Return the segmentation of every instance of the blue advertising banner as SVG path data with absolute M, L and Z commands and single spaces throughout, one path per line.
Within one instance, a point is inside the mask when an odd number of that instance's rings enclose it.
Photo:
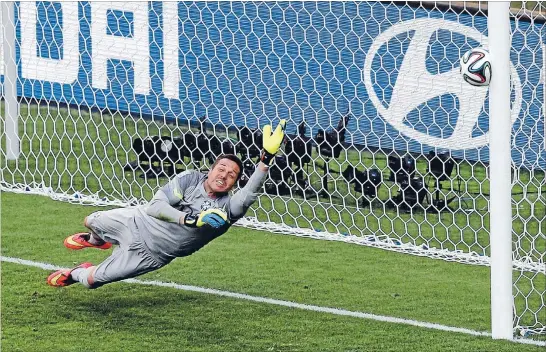
M 432 149 L 451 151 L 453 155 L 467 160 L 488 162 L 487 134 L 489 127 L 487 112 L 487 88 L 474 87 L 461 80 L 458 59 L 471 47 L 487 46 L 487 17 L 378 2 L 199 2 L 162 3 L 22 2 L 17 4 L 16 27 L 17 42 L 16 50 L 20 81 L 20 96 L 124 112 L 156 119 L 196 119 L 206 114 L 211 123 L 255 127 L 280 117 L 292 120 L 288 131 L 293 134 L 303 118 L 314 136 L 318 129 L 331 129 L 347 110 L 355 117 L 349 121 L 348 141 L 366 147 L 425 153 Z M 518 167 L 546 169 L 544 106 L 544 24 L 512 20 L 512 81 L 513 161 Z

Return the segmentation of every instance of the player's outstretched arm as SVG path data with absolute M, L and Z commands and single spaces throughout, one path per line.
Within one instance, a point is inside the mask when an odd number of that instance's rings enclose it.
M 150 202 L 146 205 L 145 210 L 148 215 L 163 221 L 182 224 L 188 214 L 173 207 L 183 199 L 183 195 L 186 190 L 192 183 L 196 183 L 198 179 L 193 171 L 186 171 L 179 174 L 158 190 Z
M 266 125 L 263 130 L 263 146 L 260 162 L 244 187 L 233 195 L 228 203 L 229 217 L 232 221 L 241 218 L 255 201 L 268 173 L 269 167 L 273 162 L 275 157 L 281 146 L 284 139 L 286 120 L 282 119 L 273 133 L 271 125 Z

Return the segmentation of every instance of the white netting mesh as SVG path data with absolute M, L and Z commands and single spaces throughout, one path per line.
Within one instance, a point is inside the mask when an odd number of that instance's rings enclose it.
M 6 160 L 6 131 L 2 130 L 1 190 L 46 194 L 60 200 L 103 205 L 143 204 L 168 177 L 188 167 L 206 169 L 216 155 L 230 151 L 255 162 L 261 137 L 255 129 L 281 117 L 289 119 L 287 143 L 265 187 L 265 192 L 240 225 L 287 234 L 347 242 L 464 263 L 489 265 L 487 89 L 471 87 L 459 78 L 458 59 L 469 48 L 487 44 L 487 18 L 483 11 L 429 3 L 335 2 L 152 3 L 24 2 L 15 4 L 17 87 L 21 153 L 17 160 Z M 529 10 L 522 10 L 513 17 L 512 64 L 514 259 L 515 326 L 526 331 L 538 331 L 546 326 L 544 318 L 546 236 L 545 219 L 544 64 L 543 23 Z

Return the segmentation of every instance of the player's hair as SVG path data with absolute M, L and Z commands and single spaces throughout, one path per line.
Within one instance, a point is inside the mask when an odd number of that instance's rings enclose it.
M 239 181 L 243 173 L 243 164 L 239 157 L 233 154 L 223 154 L 225 155 L 220 155 L 215 161 L 211 167 L 211 171 L 221 160 L 226 159 L 230 160 L 234 162 L 238 165 L 240 171 L 239 172 L 236 181 Z

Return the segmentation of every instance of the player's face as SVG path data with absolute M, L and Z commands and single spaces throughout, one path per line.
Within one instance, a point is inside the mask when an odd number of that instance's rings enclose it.
M 241 171 L 238 165 L 234 161 L 227 159 L 221 159 L 218 163 L 213 169 L 209 171 L 207 182 L 209 187 L 212 192 L 219 193 L 223 193 L 227 192 L 232 189 L 236 182 L 238 176 Z

